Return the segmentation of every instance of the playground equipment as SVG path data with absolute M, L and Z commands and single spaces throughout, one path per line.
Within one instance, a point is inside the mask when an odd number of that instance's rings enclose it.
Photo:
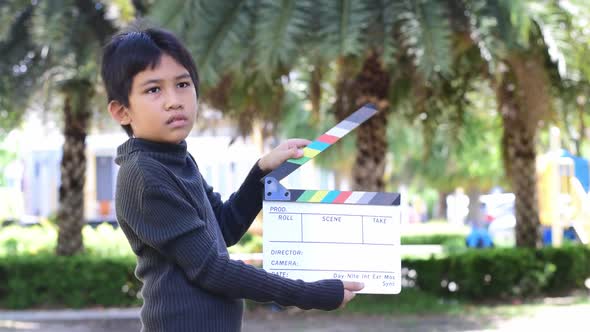
M 573 230 L 582 243 L 589 244 L 590 238 L 590 174 L 589 163 L 587 159 L 575 156 L 566 151 L 559 148 L 559 131 L 553 128 L 551 133 L 552 147 L 549 152 L 537 158 L 538 191 L 540 223 L 550 232 L 551 244 L 560 246 L 565 230 Z

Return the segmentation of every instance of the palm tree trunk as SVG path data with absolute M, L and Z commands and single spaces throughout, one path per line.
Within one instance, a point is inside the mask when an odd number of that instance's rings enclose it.
M 388 94 L 390 79 L 389 75 L 384 69 L 379 56 L 376 52 L 372 52 L 365 61 L 359 74 L 357 75 L 355 85 L 359 94 L 356 100 L 357 107 L 367 103 L 371 103 L 375 105 L 379 111 L 375 116 L 360 127 L 357 133 L 357 142 L 358 150 L 353 171 L 353 190 L 384 191 L 384 175 L 386 159 L 387 145 L 387 128 Z
M 534 248 L 539 245 L 540 233 L 540 225 L 538 213 L 536 182 L 536 169 L 535 134 L 524 131 L 519 131 L 516 125 L 509 123 L 503 118 L 504 128 L 504 135 L 503 139 L 506 143 L 506 154 L 511 166 L 511 171 L 512 175 L 510 179 L 516 199 L 515 203 L 516 221 L 516 245 L 519 247 L 527 247 Z
M 505 78 L 497 91 L 500 110 L 504 129 L 503 136 L 503 142 L 505 164 L 516 199 L 515 203 L 516 219 L 516 246 L 534 248 L 540 246 L 540 225 L 537 194 L 536 163 L 536 135 L 539 121 L 549 115 L 552 103 L 550 88 L 550 79 L 545 66 L 545 55 L 541 52 L 534 50 L 528 53 L 513 53 L 505 59 L 510 70 L 504 74 Z
M 64 104 L 64 141 L 61 165 L 61 184 L 59 190 L 59 205 L 57 217 L 59 229 L 57 247 L 56 251 L 58 255 L 67 256 L 82 252 L 84 250 L 82 234 L 82 228 L 85 224 L 84 217 L 84 190 L 86 166 L 85 141 L 90 113 L 88 105 L 92 92 L 92 86 L 85 82 L 71 83 L 72 87 L 63 89 L 65 93 Z
M 352 174 L 353 179 L 352 190 L 375 191 L 384 191 L 384 176 L 387 145 L 386 137 L 387 121 L 387 117 L 385 111 L 380 108 L 380 112 L 357 130 L 357 146 L 358 150 Z
M 526 123 L 522 115 L 524 111 L 519 108 L 512 83 L 504 83 L 497 91 L 497 96 L 499 111 L 502 117 L 503 129 L 502 145 L 505 168 L 515 196 L 516 230 L 516 246 L 534 248 L 539 245 L 540 235 L 540 225 L 538 211 L 536 176 L 536 154 L 535 143 L 536 127 Z

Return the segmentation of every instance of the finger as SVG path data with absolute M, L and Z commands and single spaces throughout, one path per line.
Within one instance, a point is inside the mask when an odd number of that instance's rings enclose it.
M 294 146 L 298 147 L 299 148 L 304 147 L 312 143 L 311 142 L 311 141 L 306 139 L 296 138 L 292 138 L 294 139 L 289 139 L 288 142 L 289 147 Z
M 303 151 L 304 150 L 297 146 L 289 146 L 288 150 L 289 152 L 289 158 L 299 158 L 303 156 L 304 155 Z
M 363 289 L 364 287 L 364 283 L 360 282 L 348 281 L 343 281 L 343 285 L 346 290 L 353 291 L 359 291 Z
M 294 147 L 284 150 L 276 151 L 279 155 L 280 160 L 283 161 L 287 160 L 291 158 L 299 158 L 303 156 L 303 151 L 295 147 Z
M 298 149 L 294 149 L 294 153 L 292 157 L 292 158 L 296 158 L 296 159 L 300 158 L 304 156 L 304 153 L 302 149 L 296 148 Z

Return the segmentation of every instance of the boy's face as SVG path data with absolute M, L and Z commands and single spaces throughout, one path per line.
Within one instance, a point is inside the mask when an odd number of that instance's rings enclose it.
M 129 107 L 120 106 L 121 117 L 117 117 L 111 109 L 111 114 L 123 125 L 128 124 L 132 126 L 134 137 L 158 142 L 171 143 L 179 143 L 189 135 L 195 121 L 197 109 L 197 99 L 194 84 L 188 71 L 180 64 L 167 54 L 163 54 L 158 65 L 153 68 L 147 68 L 139 73 L 133 78 L 131 90 L 129 97 Z

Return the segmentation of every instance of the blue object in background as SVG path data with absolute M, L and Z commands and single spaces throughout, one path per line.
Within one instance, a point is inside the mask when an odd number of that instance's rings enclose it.
M 561 155 L 563 157 L 567 157 L 572 159 L 574 163 L 574 175 L 580 182 L 585 191 L 588 192 L 590 191 L 590 172 L 589 161 L 586 159 L 581 157 L 575 156 L 566 150 L 562 150 Z
M 552 231 L 550 227 L 543 227 L 542 232 L 542 241 L 544 246 L 551 246 L 552 244 Z M 573 227 L 569 227 L 563 230 L 563 240 L 568 241 L 574 242 L 578 240 L 577 236 Z
M 549 227 L 543 227 L 542 232 L 542 241 L 544 246 L 551 246 L 552 244 L 552 235 L 551 228 Z
M 471 232 L 466 239 L 466 243 L 467 247 L 476 248 L 488 248 L 493 247 L 493 242 L 491 237 L 489 233 L 486 228 L 473 227 Z
M 575 170 L 575 175 L 582 185 L 582 186 L 586 192 L 590 192 L 590 175 L 589 162 L 587 159 L 579 157 L 573 157 Z

